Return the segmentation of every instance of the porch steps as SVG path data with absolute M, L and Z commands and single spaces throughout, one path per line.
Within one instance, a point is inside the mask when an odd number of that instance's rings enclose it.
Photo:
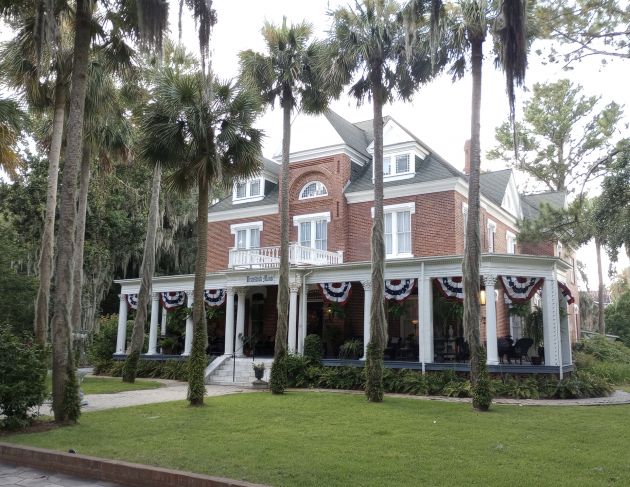
M 228 385 L 251 386 L 255 378 L 253 367 L 253 363 L 265 363 L 265 371 L 263 379 L 268 382 L 273 359 L 269 358 L 257 358 L 253 361 L 248 357 L 236 358 L 235 366 L 232 357 L 225 357 L 220 365 L 206 375 L 206 383 L 216 385 Z

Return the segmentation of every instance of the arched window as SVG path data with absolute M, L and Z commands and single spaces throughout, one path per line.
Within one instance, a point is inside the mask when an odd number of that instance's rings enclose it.
M 299 199 L 305 199 L 328 195 L 327 189 L 324 184 L 318 181 L 314 181 L 305 185 L 302 189 L 300 193 Z

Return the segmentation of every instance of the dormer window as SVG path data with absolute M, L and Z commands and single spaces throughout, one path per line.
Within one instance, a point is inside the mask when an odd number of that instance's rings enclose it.
M 327 189 L 324 184 L 319 181 L 314 181 L 305 185 L 300 192 L 299 198 L 300 200 L 313 198 L 328 195 Z
M 264 196 L 263 187 L 264 189 L 264 181 L 261 177 L 246 181 L 240 181 L 234 184 L 233 193 L 233 199 L 234 203 L 239 203 L 244 202 L 261 200 Z
M 394 154 L 388 155 L 384 155 L 383 160 L 383 175 L 385 181 L 390 180 L 403 179 L 408 178 L 413 176 L 415 172 L 412 168 L 413 153 L 406 152 L 404 153 Z

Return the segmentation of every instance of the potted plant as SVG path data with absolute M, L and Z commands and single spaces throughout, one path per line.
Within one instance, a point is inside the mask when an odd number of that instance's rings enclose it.
M 532 365 L 541 365 L 542 361 L 542 356 L 539 355 L 539 351 L 543 343 L 544 336 L 543 323 L 543 313 L 540 306 L 535 306 L 525 319 L 524 331 L 525 335 L 533 340 L 533 346 L 534 354 L 530 357 Z
M 345 342 L 339 349 L 339 359 L 348 359 L 355 360 L 360 358 L 363 353 L 363 342 L 358 339 L 350 339 Z
M 257 380 L 258 381 L 262 381 L 263 376 L 264 378 L 265 364 L 262 362 L 258 363 L 253 363 L 253 367 L 255 376 Z

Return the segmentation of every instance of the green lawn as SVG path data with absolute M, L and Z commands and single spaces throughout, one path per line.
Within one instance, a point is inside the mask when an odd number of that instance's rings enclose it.
M 137 379 L 133 384 L 122 382 L 122 378 L 106 377 L 85 377 L 82 382 L 81 387 L 84 394 L 108 394 L 136 390 L 154 389 L 162 387 L 163 383 L 144 379 Z M 51 377 L 47 377 L 47 386 L 49 392 L 51 389 Z
M 45 432 L 5 437 L 8 441 L 67 451 L 70 447 L 80 453 L 186 470 L 276 485 L 319 486 L 405 486 L 420 485 L 537 486 L 630 485 L 630 420 L 630 406 L 584 407 L 537 407 L 495 406 L 490 413 L 475 413 L 465 404 L 388 397 L 383 404 L 370 404 L 360 395 L 300 392 L 293 392 L 282 396 L 260 393 L 226 396 L 207 399 L 205 408 L 191 409 L 183 402 L 168 403 L 82 414 L 79 425 Z

